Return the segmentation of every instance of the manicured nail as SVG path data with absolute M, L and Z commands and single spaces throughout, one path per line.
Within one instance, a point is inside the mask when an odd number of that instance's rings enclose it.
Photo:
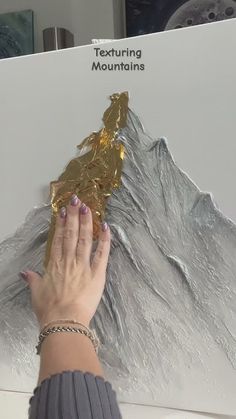
M 108 228 L 108 224 L 106 222 L 102 222 L 101 227 L 103 232 L 106 232 Z
M 77 206 L 79 202 L 79 199 L 76 194 L 73 194 L 71 198 L 71 205 L 73 206 Z
M 26 281 L 28 280 L 28 273 L 24 271 L 22 271 L 19 273 L 22 279 Z
M 60 214 L 61 218 L 66 218 L 67 210 L 66 212 L 66 207 L 62 207 L 60 210 Z
M 88 207 L 83 203 L 80 208 L 80 211 L 82 215 L 86 215 L 88 212 Z

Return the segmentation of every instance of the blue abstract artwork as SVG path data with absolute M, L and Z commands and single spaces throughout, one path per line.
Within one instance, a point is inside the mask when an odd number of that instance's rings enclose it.
M 24 55 L 32 54 L 34 51 L 34 39 L 33 16 L 33 11 L 29 10 L 25 10 L 25 11 L 3 14 L 0 15 L 0 59 L 7 58 Z

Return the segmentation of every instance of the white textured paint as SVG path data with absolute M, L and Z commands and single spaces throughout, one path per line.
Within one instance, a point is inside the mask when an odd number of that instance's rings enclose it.
M 90 44 L 92 38 L 114 38 L 114 29 L 113 2 L 110 0 L 100 0 L 96 2 L 92 0 L 33 0 L 9 0 L 6 2 L 1 2 L 0 7 L 0 13 L 7 13 L 27 9 L 31 9 L 35 12 L 34 16 L 35 22 L 35 48 L 36 52 L 43 50 L 42 35 L 43 29 L 53 26 L 64 27 L 72 32 L 75 37 L 75 46 L 79 45 Z
M 102 344 L 99 354 L 107 378 L 113 385 L 121 402 L 136 403 L 229 414 L 236 413 L 235 393 L 236 381 L 235 341 L 236 329 L 236 262 L 235 258 L 236 240 L 236 225 L 225 219 L 223 214 L 216 210 L 209 194 L 202 193 L 175 164 L 164 140 L 154 141 L 143 132 L 140 121 L 129 111 L 127 127 L 120 132 L 120 139 L 125 145 L 126 155 L 122 172 L 122 187 L 114 192 L 107 205 L 106 219 L 111 227 L 113 240 L 105 290 L 94 320 L 94 326 Z M 38 332 L 32 315 L 28 292 L 23 282 L 18 280 L 18 272 L 26 268 L 41 272 L 50 217 L 50 204 L 30 212 L 25 223 L 14 236 L 0 244 L 0 358 L 1 370 L 8 364 L 15 367 L 0 384 L 11 390 L 31 391 L 37 376 L 36 357 L 33 351 Z

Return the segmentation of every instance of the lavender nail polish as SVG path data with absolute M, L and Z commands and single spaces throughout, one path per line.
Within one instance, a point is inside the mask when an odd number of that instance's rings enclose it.
M 77 195 L 73 194 L 71 198 L 71 205 L 73 206 L 77 206 L 79 202 L 79 197 L 78 199 Z
M 67 210 L 66 212 L 66 207 L 62 207 L 60 210 L 60 214 L 61 218 L 66 218 Z
M 23 280 L 24 279 L 26 282 L 28 278 L 28 276 L 27 272 L 23 271 L 22 270 L 19 274 Z
M 83 203 L 80 208 L 80 211 L 82 215 L 86 215 L 88 212 L 88 207 Z
M 103 232 L 106 232 L 108 228 L 108 224 L 106 222 L 102 222 L 101 227 Z

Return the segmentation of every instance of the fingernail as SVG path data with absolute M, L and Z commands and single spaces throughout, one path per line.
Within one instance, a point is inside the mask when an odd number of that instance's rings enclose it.
M 71 201 L 71 205 L 73 206 L 77 206 L 79 202 L 79 199 L 75 193 L 73 196 L 72 194 Z
M 88 207 L 83 203 L 80 208 L 80 211 L 82 215 L 86 215 L 88 212 Z
M 22 271 L 19 273 L 22 279 L 26 281 L 28 280 L 28 273 L 24 271 Z
M 108 224 L 106 222 L 102 222 L 101 227 L 103 232 L 106 232 L 108 228 Z
M 66 216 L 67 210 L 66 212 L 66 207 L 62 207 L 60 210 L 60 214 L 61 218 L 65 218 Z

